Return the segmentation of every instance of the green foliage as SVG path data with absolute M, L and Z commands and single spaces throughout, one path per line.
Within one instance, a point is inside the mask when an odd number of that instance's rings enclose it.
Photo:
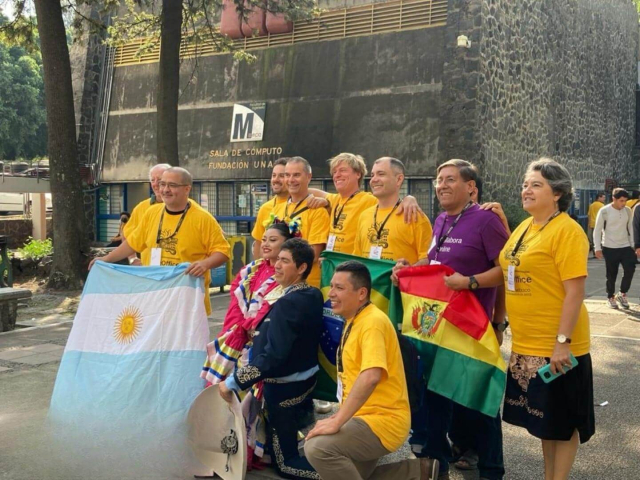
M 23 247 L 18 249 L 18 252 L 25 258 L 29 258 L 37 261 L 44 257 L 52 254 L 53 250 L 52 239 L 38 240 L 34 239 L 30 236 L 27 242 Z
M 15 159 L 19 157 L 29 158 L 45 155 L 47 151 L 46 114 L 44 102 L 44 85 L 41 59 L 39 53 L 30 53 L 23 47 L 12 44 L 10 40 L 0 38 L 0 158 L 7 159 Z
M 140 56 L 158 47 L 162 25 L 161 7 L 164 0 L 125 0 L 118 11 L 119 15 L 113 17 L 112 23 L 108 28 L 108 38 L 105 42 L 112 46 L 120 46 L 134 39 L 143 39 L 136 54 Z M 216 52 L 231 52 L 233 45 L 233 41 L 220 33 L 217 24 L 222 10 L 223 0 L 183 0 L 182 42 L 195 45 L 196 56 L 199 48 L 205 44 L 212 44 Z M 291 20 L 310 20 L 318 16 L 321 12 L 315 0 L 234 0 L 238 13 L 246 20 L 254 10 L 261 9 L 273 13 L 281 13 Z M 235 60 L 251 62 L 255 60 L 255 56 L 243 50 L 234 50 Z M 115 0 L 108 0 L 105 4 L 107 9 L 115 10 L 119 3 Z

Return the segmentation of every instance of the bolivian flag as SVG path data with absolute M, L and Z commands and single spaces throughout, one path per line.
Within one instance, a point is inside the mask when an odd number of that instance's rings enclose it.
M 465 290 L 456 292 L 445 286 L 443 277 L 455 273 L 452 269 L 443 265 L 434 265 L 406 268 L 398 273 L 403 309 L 402 333 L 413 340 L 421 354 L 428 389 L 467 407 L 495 417 L 498 413 L 505 387 L 506 369 L 494 331 L 484 309 L 472 292 Z
M 320 255 L 323 259 L 321 285 L 325 301 L 324 308 L 324 326 L 319 351 L 319 369 L 317 386 L 314 392 L 313 398 L 330 401 L 336 401 L 337 378 L 336 359 L 337 350 L 343 330 L 344 322 L 343 318 L 333 313 L 328 296 L 330 282 L 336 267 L 347 260 L 358 260 L 366 265 L 372 275 L 372 287 L 371 298 L 372 302 L 385 313 L 394 312 L 398 313 L 396 306 L 400 304 L 397 288 L 393 286 L 390 280 L 391 271 L 395 263 L 390 261 L 369 259 L 340 253 L 325 251 Z M 401 320 L 401 310 L 397 320 Z

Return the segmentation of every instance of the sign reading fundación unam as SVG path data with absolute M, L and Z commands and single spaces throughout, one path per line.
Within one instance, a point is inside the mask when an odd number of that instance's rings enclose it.
M 232 119 L 231 136 L 230 142 L 262 141 L 263 139 L 266 109 L 266 102 L 255 102 L 251 103 L 240 103 L 234 104 Z

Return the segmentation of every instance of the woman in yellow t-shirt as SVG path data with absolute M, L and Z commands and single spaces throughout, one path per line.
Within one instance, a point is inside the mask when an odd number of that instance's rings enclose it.
M 582 228 L 566 214 L 573 197 L 570 175 L 564 167 L 550 159 L 542 158 L 528 165 L 521 193 L 523 208 L 532 216 L 519 224 L 499 256 L 504 275 L 507 311 L 513 334 L 513 347 L 509 365 L 503 415 L 504 421 L 527 429 L 530 434 L 541 439 L 545 468 L 545 479 L 568 478 L 579 443 L 587 442 L 595 431 L 592 370 L 590 348 L 589 317 L 583 302 L 587 270 L 588 240 Z M 538 370 L 548 364 L 553 374 L 564 369 L 565 373 L 547 384 L 543 381 Z M 570 370 L 571 354 L 577 359 L 578 365 Z

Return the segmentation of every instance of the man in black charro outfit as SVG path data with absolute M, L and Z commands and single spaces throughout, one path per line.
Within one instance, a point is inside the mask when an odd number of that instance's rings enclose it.
M 320 478 L 308 461 L 298 453 L 297 432 L 303 425 L 305 418 L 314 411 L 311 396 L 316 383 L 316 374 L 318 370 L 318 349 L 323 326 L 323 297 L 319 290 L 304 283 L 314 262 L 314 249 L 304 240 L 294 237 L 283 244 L 275 266 L 275 279 L 284 290 L 284 294 L 276 303 L 257 328 L 253 337 L 253 345 L 249 364 L 236 370 L 220 387 L 220 395 L 230 402 L 233 391 L 246 390 L 258 382 L 263 381 L 263 390 L 268 419 L 268 429 L 274 465 L 281 476 L 287 478 Z

